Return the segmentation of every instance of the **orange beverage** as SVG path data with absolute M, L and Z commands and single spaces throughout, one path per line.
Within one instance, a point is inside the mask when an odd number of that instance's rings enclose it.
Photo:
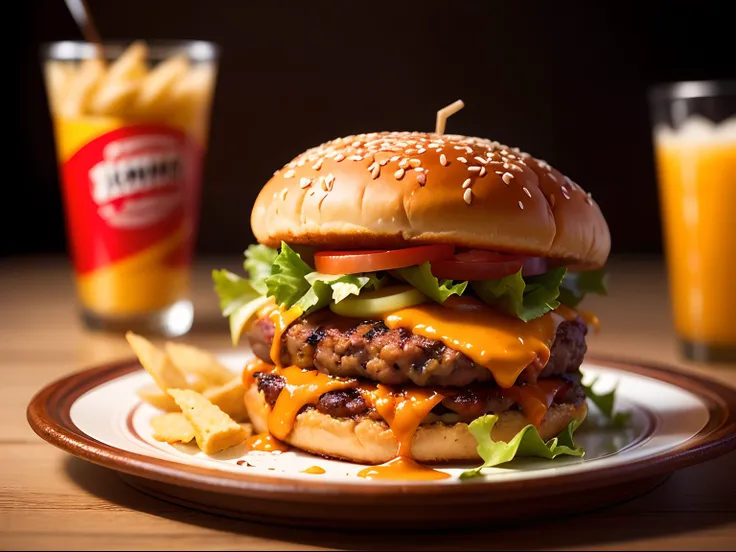
M 736 95 L 730 99 L 713 97 L 706 86 L 714 83 L 685 83 L 691 86 L 670 89 L 670 102 L 675 102 L 680 117 L 675 126 L 661 120 L 655 131 L 654 137 L 672 308 L 676 330 L 684 346 L 686 356 L 696 360 L 736 360 L 736 325 L 733 321 L 736 310 L 736 256 L 736 114 Z
M 202 159 L 207 143 L 209 114 L 215 79 L 216 48 L 211 44 L 200 42 L 162 45 L 136 42 L 127 47 L 104 45 L 102 58 L 92 44 L 65 42 L 50 45 L 45 62 L 45 72 L 64 202 L 69 246 L 75 269 L 78 297 L 86 323 L 91 327 L 180 335 L 191 328 L 190 273 L 200 196 Z

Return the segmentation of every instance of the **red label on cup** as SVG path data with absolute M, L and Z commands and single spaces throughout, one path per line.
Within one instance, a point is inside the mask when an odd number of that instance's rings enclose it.
M 135 255 L 182 229 L 188 237 L 166 259 L 172 265 L 186 264 L 190 260 L 197 213 L 202 155 L 202 148 L 181 131 L 163 125 L 131 125 L 110 131 L 88 142 L 66 161 L 61 168 L 68 230 L 77 273 L 83 274 Z

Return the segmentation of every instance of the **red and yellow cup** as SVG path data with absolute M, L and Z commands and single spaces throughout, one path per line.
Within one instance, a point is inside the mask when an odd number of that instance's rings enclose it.
M 207 142 L 210 109 L 216 75 L 217 48 L 210 43 L 150 44 L 136 42 L 127 47 L 104 45 L 101 50 L 89 43 L 62 42 L 49 45 L 45 61 L 46 83 L 53 123 L 70 252 L 74 264 L 78 296 L 85 321 L 89 327 L 178 335 L 190 330 L 193 316 L 190 294 L 190 269 L 198 220 L 202 161 Z

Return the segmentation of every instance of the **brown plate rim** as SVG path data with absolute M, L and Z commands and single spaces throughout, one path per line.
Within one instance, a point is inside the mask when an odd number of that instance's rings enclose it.
M 440 485 L 429 483 L 396 484 L 377 482 L 359 485 L 344 483 L 278 478 L 245 472 L 241 474 L 166 460 L 127 451 L 105 444 L 82 432 L 72 421 L 70 415 L 71 405 L 86 392 L 114 379 L 142 369 L 136 358 L 112 362 L 71 374 L 44 387 L 31 400 L 27 409 L 27 419 L 32 428 L 41 438 L 63 450 L 83 459 L 123 473 L 181 486 L 219 493 L 277 500 L 308 501 L 317 498 L 327 502 L 354 503 L 371 496 L 391 496 L 395 500 L 408 502 L 420 495 L 430 495 L 449 500 L 456 499 L 465 502 L 500 502 L 510 496 L 517 498 L 563 494 L 573 485 L 576 491 L 591 490 L 665 474 L 714 458 L 736 449 L 736 389 L 706 377 L 651 363 L 641 363 L 605 357 L 589 356 L 585 362 L 648 377 L 674 385 L 696 395 L 706 404 L 709 411 L 709 420 L 697 435 L 672 449 L 623 465 L 607 467 L 573 474 L 541 476 L 531 480 L 500 481 L 491 479 L 479 479 L 456 485 Z

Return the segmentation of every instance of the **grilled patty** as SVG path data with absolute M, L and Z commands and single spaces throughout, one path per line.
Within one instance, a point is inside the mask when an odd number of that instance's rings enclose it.
M 421 386 L 463 387 L 473 383 L 492 381 L 491 371 L 477 364 L 464 354 L 446 346 L 442 342 L 422 337 L 402 328 L 390 329 L 381 321 L 365 321 L 357 323 L 352 319 L 340 317 L 328 310 L 323 310 L 294 322 L 281 337 L 281 362 L 285 365 L 295 365 L 305 369 L 313 369 L 337 377 L 363 377 L 388 385 L 414 384 Z M 581 319 L 560 322 L 548 362 L 540 372 L 538 364 L 532 363 L 521 375 L 519 381 L 535 381 L 537 377 L 550 377 L 576 372 L 581 364 L 587 349 L 585 338 L 587 327 Z M 273 322 L 266 316 L 256 321 L 249 330 L 248 337 L 253 352 L 266 362 L 270 362 L 270 349 L 274 333 Z
M 460 389 L 449 388 L 437 390 L 446 397 L 430 413 L 436 416 L 454 415 L 451 422 L 470 421 L 486 413 L 498 414 L 511 409 L 518 408 L 515 400 L 505 395 L 503 389 L 493 385 L 483 384 L 476 384 Z M 368 416 L 378 418 L 374 409 L 370 408 L 357 389 L 345 389 L 327 392 L 320 396 L 316 404 L 307 406 L 304 408 L 315 408 L 322 413 L 337 418 Z M 579 374 L 561 376 L 565 384 L 554 399 L 554 403 L 570 403 L 577 406 L 585 400 L 584 392 L 579 382 Z M 285 384 L 283 376 L 267 373 L 257 373 L 256 378 L 258 389 L 264 393 L 265 400 L 270 406 L 274 405 Z

